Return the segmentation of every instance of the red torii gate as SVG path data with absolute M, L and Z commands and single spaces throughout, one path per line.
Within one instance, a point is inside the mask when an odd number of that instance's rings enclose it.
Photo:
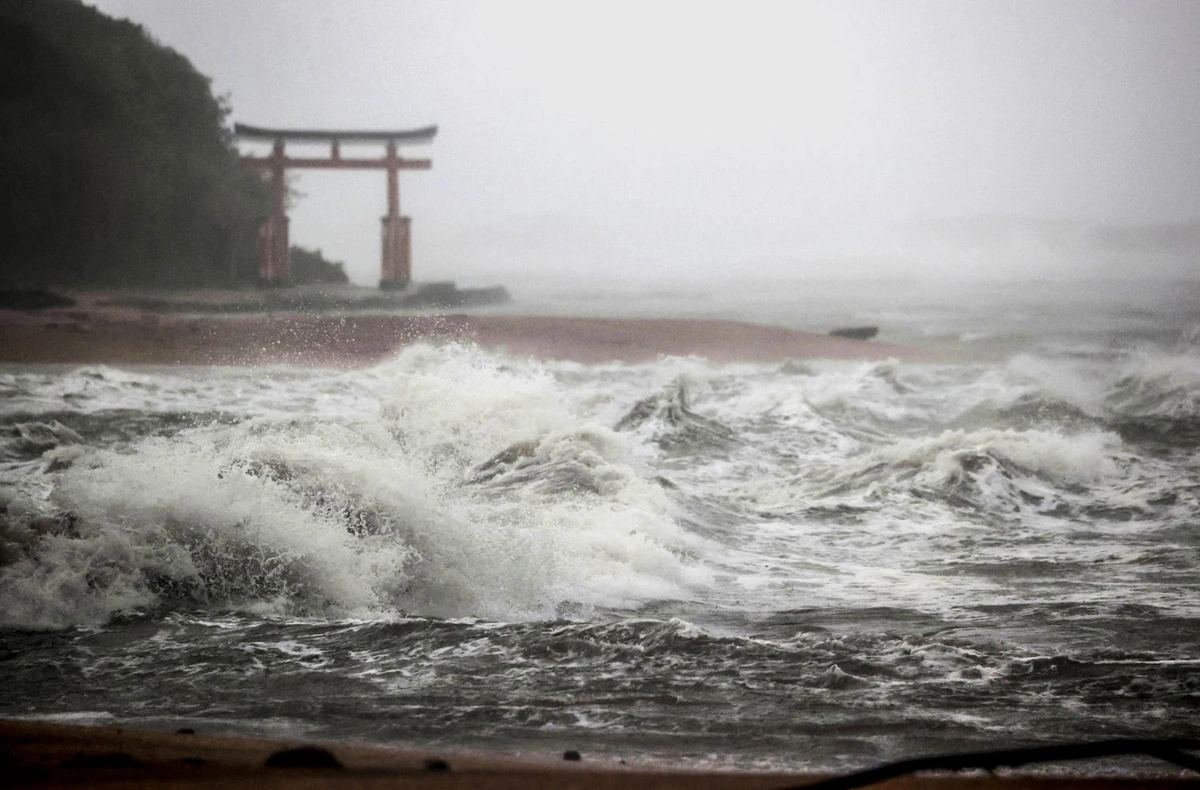
M 383 169 L 387 170 L 388 212 L 382 219 L 382 247 L 380 289 L 397 289 L 407 287 L 411 278 L 411 218 L 400 215 L 398 171 L 404 169 L 431 169 L 430 159 L 405 159 L 397 155 L 397 147 L 399 143 L 413 144 L 430 142 L 436 134 L 437 126 L 404 131 L 298 130 L 268 129 L 235 123 L 234 132 L 238 138 L 274 140 L 273 153 L 264 157 L 245 155 L 241 157 L 243 164 L 269 175 L 272 191 L 272 214 L 259 230 L 260 279 L 266 284 L 281 285 L 287 282 L 290 274 L 288 228 L 289 220 L 285 211 L 285 169 L 291 168 L 356 169 Z M 383 158 L 343 158 L 340 153 L 341 142 L 357 143 L 366 142 L 384 143 L 386 147 Z M 330 144 L 330 157 L 290 157 L 284 152 L 287 139 L 298 142 L 326 142 Z

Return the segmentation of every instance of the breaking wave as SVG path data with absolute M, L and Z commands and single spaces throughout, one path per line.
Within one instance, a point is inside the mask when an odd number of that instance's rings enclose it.
M 187 428 L 168 436 L 148 437 L 120 449 L 81 447 L 79 434 L 57 423 L 17 423 L 10 452 L 42 463 L 34 492 L 7 492 L 2 526 L 4 625 L 47 628 L 105 620 L 115 612 L 149 606 L 193 606 L 360 617 L 401 615 L 476 616 L 515 620 L 604 606 L 628 606 L 647 599 L 684 596 L 707 575 L 684 558 L 697 542 L 676 526 L 661 490 L 629 464 L 621 436 L 606 428 L 582 422 L 564 409 L 552 378 L 532 363 L 519 369 L 467 347 L 418 347 L 346 384 L 367 387 L 378 402 L 371 419 L 253 417 L 234 424 Z M 522 440 L 530 450 L 525 462 L 483 478 L 477 469 L 499 450 Z
M 729 584 L 775 590 L 771 567 L 780 562 L 803 589 L 845 592 L 827 579 L 848 546 L 879 554 L 853 558 L 860 567 L 891 562 L 906 530 L 952 531 L 957 523 L 1020 528 L 1023 537 L 1086 525 L 1139 521 L 1160 529 L 1200 501 L 1200 468 L 1182 474 L 1174 452 L 1191 447 L 1200 372 L 1194 356 L 1134 356 L 1099 368 L 1026 357 L 1001 366 L 826 363 L 715 366 L 696 359 L 665 359 L 651 365 L 546 365 L 450 344 L 411 346 L 393 360 L 362 372 L 313 374 L 289 369 L 152 376 L 91 367 L 61 377 L 8 377 L 0 409 L 5 511 L 0 517 L 0 587 L 5 625 L 38 628 L 103 622 L 117 612 L 168 607 L 338 617 L 467 616 L 512 621 L 635 609 L 656 601 L 706 599 Z M 788 547 L 823 536 L 811 569 Z M 150 390 L 160 409 L 130 409 L 128 400 Z

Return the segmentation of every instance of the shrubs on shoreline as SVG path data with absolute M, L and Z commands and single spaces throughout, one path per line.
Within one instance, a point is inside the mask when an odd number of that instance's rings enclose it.
M 337 283 L 344 284 L 349 282 L 343 263 L 330 261 L 326 259 L 320 249 L 315 250 L 293 245 L 290 249 L 290 283 L 295 284 L 318 283 Z

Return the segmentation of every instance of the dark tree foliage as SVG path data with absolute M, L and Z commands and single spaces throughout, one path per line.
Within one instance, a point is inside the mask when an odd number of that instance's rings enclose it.
M 348 277 L 344 269 L 344 263 L 327 260 L 319 249 L 315 250 L 293 245 L 290 249 L 290 282 L 294 284 L 315 283 L 348 283 Z
M 75 0 L 3 0 L 0 4 L 0 285 L 110 286 L 148 285 L 170 287 L 251 282 L 256 279 L 255 233 L 269 209 L 269 196 L 260 179 L 240 165 L 225 123 L 229 108 L 212 95 L 209 79 L 198 73 L 184 56 L 151 40 L 139 25 L 107 17 Z

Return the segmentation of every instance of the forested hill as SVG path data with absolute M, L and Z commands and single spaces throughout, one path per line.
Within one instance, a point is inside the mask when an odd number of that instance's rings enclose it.
M 2 0 L 0 12 L 0 285 L 112 286 L 121 285 L 187 286 L 250 281 L 256 278 L 255 231 L 268 209 L 268 194 L 258 178 L 240 166 L 225 124 L 228 108 L 212 94 L 209 79 L 198 73 L 184 56 L 153 41 L 139 25 L 107 17 L 75 0 Z

